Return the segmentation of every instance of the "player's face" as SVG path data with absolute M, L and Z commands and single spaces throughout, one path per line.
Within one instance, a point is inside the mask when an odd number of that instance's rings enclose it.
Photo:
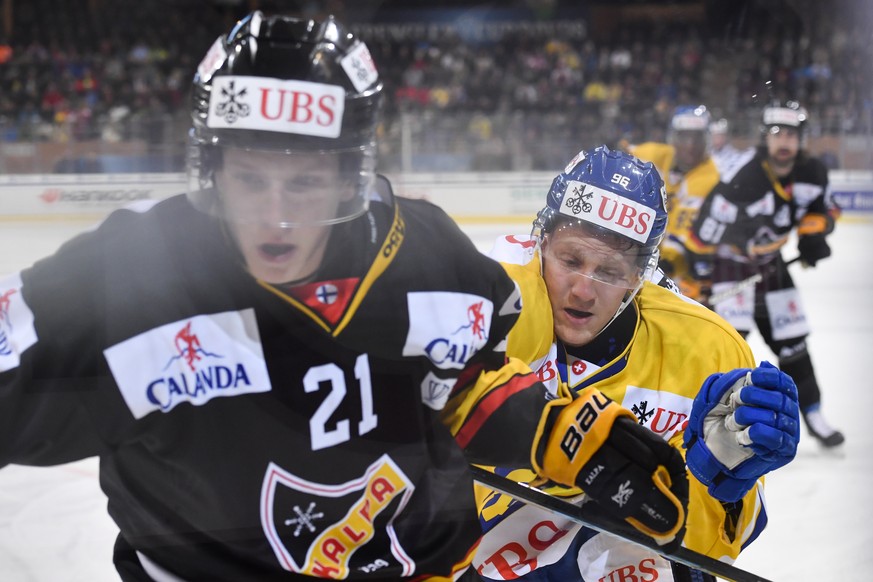
M 790 172 L 793 166 L 800 148 L 800 136 L 799 132 L 796 128 L 784 126 L 772 126 L 766 133 L 766 143 L 770 164 L 776 173 L 781 175 Z
M 570 346 L 583 346 L 590 342 L 610 321 L 619 308 L 627 292 L 638 284 L 641 271 L 636 265 L 635 253 L 616 248 L 603 239 L 596 238 L 577 226 L 564 226 L 549 234 L 543 242 L 543 273 L 553 313 L 555 333 L 561 341 Z
M 676 131 L 672 139 L 676 152 L 676 162 L 680 170 L 685 171 L 689 171 L 698 165 L 704 160 L 706 151 L 706 136 L 704 132 L 700 131 Z
M 727 133 L 714 132 L 710 134 L 710 138 L 711 148 L 716 151 L 719 150 L 727 144 L 728 138 Z
M 251 274 L 258 279 L 275 284 L 305 279 L 316 271 L 323 259 L 331 227 L 323 223 L 336 217 L 340 202 L 349 197 L 348 187 L 339 181 L 339 161 L 337 157 L 313 154 L 289 155 L 283 153 L 225 149 L 223 162 L 215 177 L 217 187 L 221 195 L 225 219 Z

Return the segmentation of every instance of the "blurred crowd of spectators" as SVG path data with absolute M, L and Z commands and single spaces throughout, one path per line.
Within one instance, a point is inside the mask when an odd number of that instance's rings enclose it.
M 14 10 L 15 24 L 10 38 L 0 43 L 9 49 L 7 57 L 0 65 L 0 123 L 5 141 L 58 141 L 103 139 L 110 142 L 132 139 L 162 140 L 163 122 L 184 112 L 192 74 L 201 55 L 224 25 L 222 10 L 155 10 L 149 2 L 109 1 L 96 3 L 83 0 L 32 0 L 17 3 Z
M 799 98 L 812 112 L 814 126 L 826 133 L 870 133 L 872 41 L 869 27 L 838 25 L 823 3 L 808 2 L 811 12 L 800 24 L 766 21 L 716 35 L 696 24 L 639 22 L 621 25 L 605 40 L 598 40 L 586 21 L 573 20 L 507 28 L 501 38 L 469 39 L 446 27 L 415 28 L 370 24 L 355 27 L 370 47 L 387 86 L 389 121 L 384 133 L 388 144 L 395 143 L 403 128 L 429 136 L 426 142 L 433 150 L 448 151 L 473 141 L 479 143 L 481 155 L 498 159 L 524 156 L 523 147 L 548 137 L 565 157 L 564 140 L 611 143 L 621 140 L 660 139 L 676 104 L 708 103 L 720 114 L 736 120 L 757 118 L 766 81 L 770 81 L 774 96 Z M 32 0 L 15 6 L 15 28 L 0 44 L 0 141 L 117 141 L 139 139 L 155 144 L 183 142 L 187 124 L 187 92 L 196 63 L 221 29 L 226 29 L 236 16 L 228 5 L 179 1 L 166 10 L 156 10 L 152 3 L 127 0 Z M 542 163 L 528 152 L 527 166 L 554 165 L 550 151 L 541 151 Z

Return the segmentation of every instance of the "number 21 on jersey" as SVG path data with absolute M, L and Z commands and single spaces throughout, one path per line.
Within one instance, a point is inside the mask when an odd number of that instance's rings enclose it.
M 310 368 L 303 378 L 304 390 L 308 393 L 318 392 L 324 383 L 329 386 L 329 392 L 309 421 L 312 450 L 318 450 L 337 445 L 350 440 L 350 419 L 336 420 L 334 428 L 328 428 L 328 422 L 339 407 L 347 394 L 347 388 L 344 371 L 338 365 L 331 363 Z M 373 409 L 373 394 L 369 362 L 366 354 L 360 354 L 356 360 L 354 371 L 360 392 L 361 418 L 357 426 L 357 435 L 363 435 L 375 428 L 378 423 L 378 418 Z

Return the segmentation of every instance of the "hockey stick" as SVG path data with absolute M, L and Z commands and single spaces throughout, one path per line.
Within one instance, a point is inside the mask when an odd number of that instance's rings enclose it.
M 498 492 L 520 501 L 558 514 L 584 526 L 606 533 L 617 536 L 651 550 L 670 560 L 710 574 L 731 582 L 771 582 L 766 579 L 749 572 L 683 547 L 679 548 L 673 552 L 665 552 L 655 541 L 644 534 L 629 530 L 618 531 L 618 521 L 595 515 L 586 515 L 582 507 L 534 488 L 516 482 L 476 466 L 470 466 L 475 481 Z
M 749 277 L 744 279 L 733 286 L 710 296 L 707 300 L 708 305 L 714 305 L 730 297 L 737 295 L 749 287 L 752 287 L 764 278 L 759 272 Z M 800 255 L 785 262 L 786 267 L 800 260 Z

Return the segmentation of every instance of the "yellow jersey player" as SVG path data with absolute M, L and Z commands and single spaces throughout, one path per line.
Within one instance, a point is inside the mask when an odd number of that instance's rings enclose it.
M 658 249 L 667 221 L 663 183 L 654 167 L 627 154 L 600 148 L 577 155 L 555 179 L 531 235 L 500 238 L 491 256 L 498 258 L 521 289 L 524 306 L 520 320 L 508 336 L 507 355 L 528 362 L 556 399 L 567 391 L 583 400 L 593 389 L 617 403 L 640 424 L 686 456 L 690 493 L 684 546 L 717 559 L 731 561 L 757 537 L 767 521 L 763 501 L 763 475 L 789 462 L 795 454 L 799 431 L 799 412 L 796 389 L 790 377 L 765 362 L 756 368 L 749 346 L 724 319 L 701 305 L 657 284 Z M 583 527 L 543 510 L 483 488 L 479 497 L 484 536 L 474 560 L 477 574 L 485 579 L 568 580 L 689 580 L 689 569 L 615 536 Z M 580 499 L 580 489 L 541 484 L 532 473 L 493 469 L 518 482 L 532 482 L 572 501 Z M 604 463 L 599 469 L 607 474 L 616 468 Z M 698 571 L 693 579 L 711 579 Z
M 709 135 L 710 114 L 704 105 L 678 107 L 672 117 L 668 133 L 668 143 L 649 142 L 628 146 L 628 151 L 642 160 L 652 162 L 658 170 L 664 180 L 667 195 L 669 216 L 665 238 L 661 246 L 660 266 L 679 286 L 684 294 L 698 300 L 705 300 L 709 290 L 700 285 L 700 279 L 693 276 L 693 265 L 689 265 L 686 259 L 686 243 L 689 231 L 706 196 L 719 181 L 719 170 L 710 155 Z

